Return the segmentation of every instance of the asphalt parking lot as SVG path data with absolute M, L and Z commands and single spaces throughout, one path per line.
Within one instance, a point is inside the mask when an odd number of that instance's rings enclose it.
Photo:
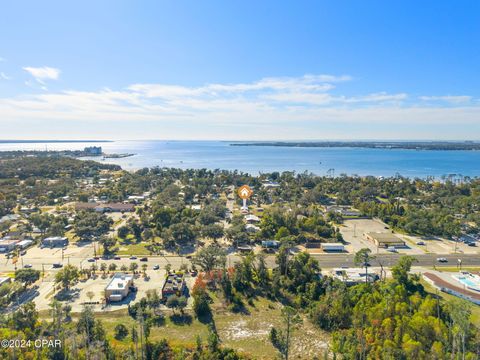
M 377 219 L 353 219 L 351 220 L 345 220 L 340 229 L 340 231 L 344 239 L 348 243 L 346 246 L 346 250 L 351 253 L 354 253 L 363 248 L 369 248 L 374 254 L 379 253 L 381 254 L 390 252 L 387 249 L 379 248 L 372 242 L 364 238 L 364 234 L 370 232 L 387 233 L 391 233 L 391 230 L 388 225 Z M 405 241 L 407 246 L 404 248 L 398 248 L 397 252 L 401 254 L 412 255 L 417 255 L 426 253 L 423 249 L 416 245 L 416 242 L 411 241 L 405 236 L 401 234 L 394 234 Z
M 137 288 L 137 293 L 131 293 L 124 301 L 117 303 L 112 303 L 106 306 L 104 302 L 104 290 L 111 280 L 113 273 L 107 274 L 104 277 L 99 271 L 95 277 L 87 280 L 78 282 L 71 290 L 74 295 L 70 300 L 62 301 L 62 303 L 72 305 L 72 312 L 78 312 L 82 310 L 85 303 L 89 303 L 95 311 L 111 311 L 128 308 L 128 304 L 133 304 L 146 296 L 147 291 L 156 289 L 161 297 L 161 291 L 166 278 L 166 271 L 161 269 L 159 270 L 147 270 L 145 278 L 142 272 L 135 274 L 134 283 Z M 53 299 L 54 293 L 53 289 L 54 283 L 52 278 L 47 277 L 40 283 L 38 296 L 34 299 L 38 310 L 46 310 L 51 309 L 49 305 Z M 193 286 L 195 279 L 187 275 L 185 279 L 188 289 Z M 188 306 L 192 306 L 192 300 L 190 297 Z

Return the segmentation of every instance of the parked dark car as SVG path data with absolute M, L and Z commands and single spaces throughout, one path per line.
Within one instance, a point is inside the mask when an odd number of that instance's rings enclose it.
M 148 260 L 148 258 L 147 257 L 144 257 L 140 258 L 140 261 L 145 262 L 149 261 Z

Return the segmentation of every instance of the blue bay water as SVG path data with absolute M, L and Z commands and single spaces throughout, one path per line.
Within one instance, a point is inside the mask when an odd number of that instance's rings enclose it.
M 117 159 L 94 159 L 99 161 L 117 164 L 128 170 L 157 166 L 164 167 L 237 170 L 256 175 L 262 172 L 282 171 L 311 172 L 324 176 L 330 169 L 334 169 L 334 174 L 388 176 L 399 174 L 408 177 L 421 177 L 434 176 L 438 178 L 444 175 L 454 174 L 473 177 L 480 176 L 480 151 L 430 151 L 424 150 L 348 148 L 308 148 L 284 147 L 230 146 L 231 142 L 213 141 L 117 141 L 101 143 L 17 143 L 0 144 L 0 150 L 75 150 L 94 145 L 101 146 L 106 153 L 135 153 L 135 156 Z

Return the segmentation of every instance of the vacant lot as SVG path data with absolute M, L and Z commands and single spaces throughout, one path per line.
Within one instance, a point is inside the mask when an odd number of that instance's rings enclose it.
M 278 353 L 269 341 L 269 331 L 272 326 L 283 328 L 281 316 L 281 305 L 263 298 L 258 298 L 253 301 L 253 306 L 247 304 L 244 313 L 233 313 L 229 311 L 216 299 L 212 307 L 214 311 L 214 325 L 220 338 L 222 345 L 234 348 L 240 352 L 251 355 L 254 359 L 278 359 Z M 174 322 L 170 317 L 171 311 L 165 311 L 166 319 L 163 326 L 151 328 L 150 339 L 156 341 L 166 338 L 174 345 L 179 344 L 195 347 L 197 335 L 206 343 L 209 331 L 208 324 L 203 323 L 192 317 L 185 323 Z M 327 350 L 329 335 L 314 327 L 305 317 L 302 323 L 293 331 L 291 354 L 291 359 L 311 359 L 315 356 L 322 358 L 323 353 Z M 126 309 L 97 313 L 96 317 L 102 321 L 109 337 L 118 345 L 131 346 L 131 335 L 120 341 L 113 339 L 115 326 L 120 323 L 124 324 L 129 330 L 136 325 L 134 320 L 128 315 Z M 48 319 L 47 312 L 41 313 Z
M 233 313 L 224 308 L 217 301 L 215 304 L 216 308 L 214 317 L 217 330 L 222 342 L 226 345 L 244 352 L 249 353 L 260 359 L 275 359 L 278 353 L 271 344 L 269 337 L 269 332 L 272 327 L 283 329 L 281 313 L 281 305 L 263 298 L 258 298 L 253 301 L 253 306 L 247 304 L 245 312 L 241 313 Z M 292 358 L 299 359 L 312 359 L 314 355 L 321 356 L 323 352 L 327 350 L 328 336 L 323 332 L 316 328 L 304 317 L 303 321 L 293 333 L 291 342 L 292 346 L 291 353 Z

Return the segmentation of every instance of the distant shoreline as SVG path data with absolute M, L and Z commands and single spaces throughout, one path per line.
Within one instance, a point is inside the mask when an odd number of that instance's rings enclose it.
M 94 143 L 111 142 L 115 142 L 112 140 L 4 140 L 0 139 L 0 143 Z
M 476 151 L 480 150 L 480 142 L 468 141 L 461 142 L 435 141 L 430 142 L 428 141 L 417 142 L 407 141 L 392 141 L 388 142 L 380 141 L 323 141 L 319 142 L 256 142 L 230 143 L 230 146 L 257 146 L 280 147 L 291 147 L 314 148 L 359 148 L 382 149 L 430 150 L 443 151 L 447 151 L 452 150 L 457 151 L 461 150 L 468 151 Z

